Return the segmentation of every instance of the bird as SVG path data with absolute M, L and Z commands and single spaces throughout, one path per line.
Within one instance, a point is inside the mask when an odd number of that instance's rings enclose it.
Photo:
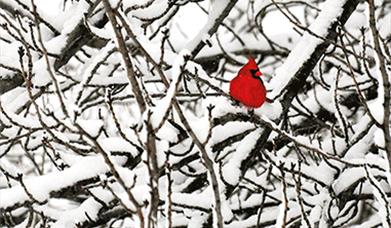
M 265 87 L 261 78 L 262 74 L 257 65 L 255 61 L 252 57 L 249 57 L 247 62 L 239 71 L 236 77 L 231 80 L 230 85 L 230 89 L 229 91 L 230 95 L 234 100 L 239 102 L 245 106 L 249 108 L 258 108 L 262 106 L 267 99 L 266 95 L 267 91 Z

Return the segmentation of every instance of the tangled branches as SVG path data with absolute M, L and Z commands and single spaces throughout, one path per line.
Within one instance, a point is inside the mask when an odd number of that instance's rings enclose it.
M 164 0 L 128 1 L 98 0 L 61 1 L 57 15 L 53 17 L 38 0 L 0 0 L 0 95 L 0 225 L 6 227 L 24 226 L 29 227 L 325 227 L 357 226 L 362 227 L 391 226 L 391 178 L 390 171 L 391 151 L 390 118 L 391 32 L 387 24 L 391 17 L 391 4 L 387 1 L 360 2 L 355 0 L 299 1 L 206 1 Z M 270 102 L 253 111 L 236 103 L 228 96 L 228 84 L 249 55 L 255 57 L 264 76 Z M 276 29 L 278 25 L 294 29 Z

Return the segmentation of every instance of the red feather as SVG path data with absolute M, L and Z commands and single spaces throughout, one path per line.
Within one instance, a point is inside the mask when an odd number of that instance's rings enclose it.
M 266 98 L 266 89 L 260 76 L 262 75 L 254 59 L 250 57 L 248 63 L 241 68 L 237 75 L 230 83 L 230 94 L 232 98 L 240 102 L 244 105 L 248 107 L 255 108 L 261 107 L 264 102 L 265 102 Z

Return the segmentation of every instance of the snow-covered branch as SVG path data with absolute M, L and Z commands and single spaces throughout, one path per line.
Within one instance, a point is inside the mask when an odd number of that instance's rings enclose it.
M 336 0 L 313 1 L 163 0 L 82 0 L 78 1 L 62 0 L 0 0 L 0 227 L 139 227 L 143 228 L 216 227 L 361 227 L 389 226 L 391 217 L 389 207 L 391 201 L 389 83 L 391 57 L 390 2 L 385 0 L 376 1 Z M 250 108 L 231 97 L 230 81 L 237 76 L 258 76 L 260 72 L 243 67 L 249 57 L 253 58 L 260 70 L 266 96 L 262 107 Z M 236 88 L 240 92 L 247 92 L 246 81 Z

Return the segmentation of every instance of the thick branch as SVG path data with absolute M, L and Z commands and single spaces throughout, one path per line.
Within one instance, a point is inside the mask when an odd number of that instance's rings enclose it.
M 312 71 L 315 67 L 322 55 L 325 53 L 331 42 L 328 40 L 334 40 L 337 36 L 337 27 L 346 23 L 346 22 L 350 16 L 354 11 L 359 2 L 355 0 L 349 0 L 345 2 L 343 7 L 343 11 L 339 17 L 331 24 L 326 35 L 326 39 L 318 44 L 310 56 L 294 74 L 294 75 L 287 85 L 283 90 L 284 91 L 282 96 L 280 99 L 283 109 L 283 111 L 277 121 L 278 124 L 281 121 L 288 111 L 291 106 L 292 102 L 294 98 L 303 87 L 308 77 Z M 261 152 L 265 148 L 267 139 L 268 139 L 272 131 L 272 128 L 266 128 L 258 140 L 255 147 L 251 152 L 249 158 L 251 159 L 246 159 L 241 165 L 241 169 L 244 174 L 249 167 L 250 163 L 257 154 Z

